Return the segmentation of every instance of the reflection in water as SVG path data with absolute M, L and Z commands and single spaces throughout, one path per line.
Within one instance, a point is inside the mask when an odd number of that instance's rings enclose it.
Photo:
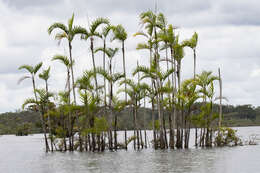
M 111 152 L 107 151 L 103 153 L 86 153 L 72 152 L 62 153 L 58 152 L 45 154 L 44 152 L 42 135 L 35 135 L 24 137 L 8 136 L 2 136 L 0 139 L 0 172 L 9 173 L 13 173 L 17 172 L 22 173 L 68 173 L 75 172 L 80 173 L 87 172 L 96 173 L 107 172 L 130 173 L 164 173 L 168 172 L 181 173 L 260 173 L 260 145 L 252 146 L 231 147 L 204 149 L 200 149 L 192 148 L 188 150 L 168 150 L 164 151 L 149 149 L 138 151 L 133 151 L 130 147 L 130 150 L 126 151 Z M 246 138 L 251 134 L 260 134 L 260 127 L 249 127 L 245 128 L 239 128 L 239 134 Z M 191 140 L 191 144 L 195 141 Z

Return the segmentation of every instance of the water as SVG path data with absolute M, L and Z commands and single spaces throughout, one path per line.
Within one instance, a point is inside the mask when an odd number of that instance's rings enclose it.
M 127 151 L 121 150 L 123 151 L 111 152 L 107 151 L 103 153 L 95 153 L 85 152 L 81 153 L 77 152 L 71 153 L 72 152 L 62 153 L 58 152 L 46 154 L 44 151 L 42 135 L 40 134 L 24 137 L 18 137 L 10 135 L 0 137 L 0 172 L 7 173 L 73 173 L 71 172 L 80 173 L 86 172 L 95 173 L 107 172 L 120 173 L 162 173 L 166 172 L 183 173 L 260 173 L 260 145 L 229 147 L 206 149 L 198 149 L 192 148 L 188 150 L 160 151 L 161 150 L 155 151 L 152 149 L 148 149 L 140 151 L 133 151 L 131 148 Z M 245 127 L 243 128 L 237 128 L 240 135 L 245 139 L 251 134 L 260 134 L 260 127 Z

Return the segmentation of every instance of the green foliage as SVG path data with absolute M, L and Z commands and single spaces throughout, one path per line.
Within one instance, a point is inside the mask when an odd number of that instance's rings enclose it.
M 122 41 L 122 42 L 126 40 L 127 38 L 127 33 L 123 26 L 122 25 L 118 25 L 116 26 L 111 26 L 112 30 L 114 34 L 114 35 L 111 40 L 112 40 L 112 41 L 117 39 L 118 40 Z
M 56 127 L 55 131 L 56 133 L 56 137 L 61 138 L 62 138 L 66 137 L 66 132 L 61 126 L 57 126 L 59 127 Z
M 154 122 L 155 130 L 159 130 L 160 128 L 160 121 L 159 120 L 155 120 Z M 150 129 L 153 129 L 153 123 L 151 120 L 149 124 Z
M 17 125 L 16 132 L 16 136 L 26 136 L 30 134 L 31 132 L 32 124 L 30 123 L 24 123 L 22 124 L 18 126 Z
M 241 139 L 237 136 L 236 132 L 237 131 L 233 129 L 228 127 L 221 127 L 218 131 L 217 133 L 216 131 L 217 134 L 215 138 L 215 145 L 218 146 L 228 146 L 232 145 L 236 146 L 237 145 L 241 145 L 242 143 Z

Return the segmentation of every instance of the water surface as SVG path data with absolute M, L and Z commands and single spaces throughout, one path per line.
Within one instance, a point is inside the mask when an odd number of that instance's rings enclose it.
M 10 135 L 2 136 L 0 138 L 0 172 L 7 173 L 73 173 L 71 172 L 80 173 L 86 172 L 95 173 L 107 172 L 120 173 L 162 173 L 166 172 L 181 173 L 260 173 L 260 145 L 229 147 L 206 149 L 197 149 L 193 147 L 188 150 L 169 150 L 165 151 L 149 149 L 138 151 L 133 151 L 131 147 L 128 151 L 123 151 L 111 152 L 107 151 L 103 153 L 97 153 L 85 152 L 81 153 L 77 152 L 73 152 L 62 153 L 58 152 L 45 154 L 44 150 L 42 133 L 35 135 L 23 137 L 18 137 Z M 246 140 L 250 134 L 260 134 L 260 127 L 246 127 L 242 128 L 237 128 L 240 135 Z

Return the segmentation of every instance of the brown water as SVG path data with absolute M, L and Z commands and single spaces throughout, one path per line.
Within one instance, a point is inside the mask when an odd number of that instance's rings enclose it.
M 260 173 L 260 145 L 216 148 L 208 149 L 197 149 L 193 147 L 188 150 L 179 150 L 155 151 L 152 149 L 148 149 L 140 151 L 133 151 L 131 148 L 127 151 L 123 151 L 98 153 L 82 152 L 84 153 L 74 152 L 61 153 L 59 152 L 45 154 L 44 152 L 42 134 L 32 135 L 34 136 L 18 137 L 9 135 L 0 137 L 0 173 L 84 173 L 88 172 L 99 173 L 103 172 L 124 173 L 161 173 L 165 172 L 188 173 Z M 245 139 L 252 134 L 260 134 L 260 127 L 245 127 L 243 128 L 237 128 L 240 135 Z

